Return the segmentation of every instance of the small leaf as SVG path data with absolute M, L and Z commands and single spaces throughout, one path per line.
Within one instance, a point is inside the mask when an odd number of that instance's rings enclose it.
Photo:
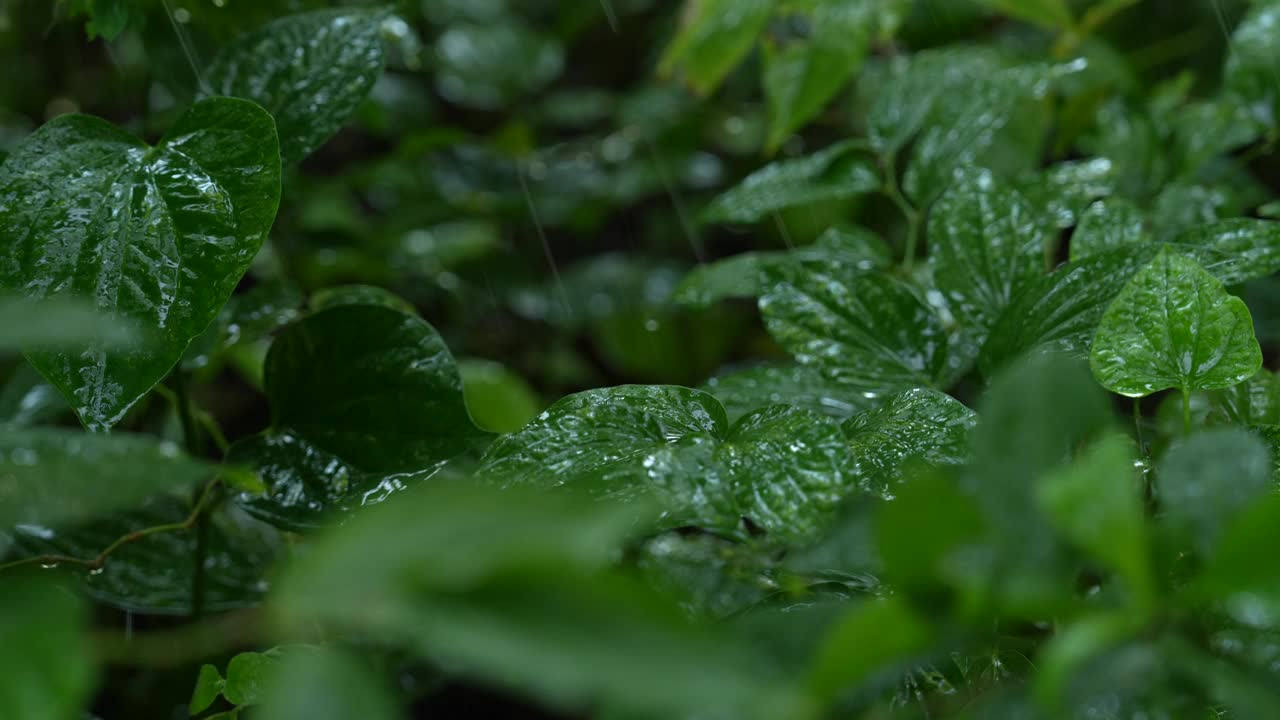
M 1185 391 L 1228 387 L 1251 377 L 1262 365 L 1261 351 L 1253 334 L 1252 321 L 1243 301 L 1227 294 L 1221 283 L 1194 261 L 1166 249 L 1130 281 L 1107 310 L 1099 324 L 1091 352 L 1091 365 L 1099 382 L 1111 391 L 1138 398 L 1163 389 L 1179 388 Z
M 104 430 L 113 425 L 175 365 L 191 341 L 212 322 L 253 259 L 275 217 L 280 191 L 279 152 L 272 118 L 254 103 L 228 98 L 213 98 L 197 103 L 181 117 L 155 148 L 99 119 L 81 115 L 60 115 L 26 138 L 0 169 L 0 233 L 7 237 L 6 254 L 0 258 L 0 288 L 36 300 L 90 298 L 98 310 L 131 322 L 148 334 L 147 343 L 120 350 L 94 343 L 75 352 L 30 352 L 31 363 L 60 390 L 89 429 Z
M 989 170 L 968 168 L 957 172 L 951 188 L 940 198 L 929 214 L 928 237 L 931 259 L 935 264 L 934 279 L 956 317 L 977 342 L 982 342 L 1003 311 L 1030 282 L 1043 273 L 1045 245 L 1049 241 L 1030 205 L 1020 193 L 997 182 Z
M 193 716 L 202 713 L 214 704 L 225 687 L 225 681 L 215 666 L 206 664 L 201 667 L 188 707 L 188 712 Z
M 909 285 L 883 273 L 858 273 L 833 264 L 783 275 L 758 302 L 769 333 L 801 363 L 821 368 L 837 381 L 868 391 L 882 393 L 917 387 L 931 387 L 947 373 L 947 333 L 939 316 Z
M 812 692 L 823 701 L 830 702 L 843 690 L 857 686 L 874 676 L 900 666 L 913 656 L 927 649 L 933 633 L 926 621 L 919 617 L 900 597 L 872 600 L 856 605 L 842 616 L 828 633 L 817 651 L 809 672 L 809 685 Z
M 783 209 L 834 200 L 843 200 L 877 191 L 881 188 L 881 180 L 874 166 L 860 149 L 858 141 L 845 141 L 805 157 L 776 161 L 752 173 L 738 185 L 714 199 L 703 211 L 700 220 L 705 223 L 752 223 Z
M 87 609 L 75 594 L 47 579 L 26 575 L 4 576 L 0 582 L 4 589 L 0 594 L 0 678 L 0 717 L 17 719 L 66 720 L 79 719 L 92 696 L 95 683 L 94 665 L 87 632 L 89 626 Z
M 518 430 L 535 417 L 543 407 L 543 402 L 531 386 L 521 377 L 501 364 L 486 360 L 468 359 L 460 362 L 459 369 L 464 388 L 464 396 L 469 414 L 474 418 L 477 426 L 483 429 L 500 433 Z
M 1082 214 L 1070 241 L 1070 258 L 1073 262 L 1090 255 L 1094 255 L 1123 246 L 1143 243 L 1148 240 L 1141 211 L 1130 201 L 1118 197 L 1096 201 Z
M 261 703 L 279 667 L 291 658 L 315 656 L 318 652 L 315 647 L 303 645 L 288 645 L 273 648 L 264 652 L 246 652 L 235 655 L 228 663 L 222 692 L 229 702 L 238 706 L 256 705 Z
M 0 532 L 22 525 L 39 528 L 61 527 L 129 508 L 156 493 L 169 490 L 187 490 L 213 473 L 208 465 L 184 455 L 176 445 L 141 435 L 120 434 L 100 435 L 55 428 L 26 429 L 7 429 L 0 433 Z
M 949 396 L 933 390 L 915 389 L 888 398 L 882 406 L 851 418 L 842 425 L 849 442 L 849 458 L 853 461 L 850 473 L 856 486 L 864 492 L 890 498 L 897 492 L 895 487 L 904 466 L 908 462 L 925 463 L 936 466 L 963 464 L 969 457 L 969 433 L 976 423 L 974 412 Z
M 292 653 L 283 658 L 270 676 L 270 683 L 261 696 L 262 704 L 256 715 L 266 720 L 393 720 L 404 717 L 388 683 L 363 663 L 346 653 L 331 649 L 316 653 Z
M 1058 470 L 1041 480 L 1037 491 L 1039 504 L 1054 525 L 1074 543 L 1092 554 L 1125 579 L 1129 592 L 1133 593 L 1140 607 L 1147 608 L 1155 601 L 1156 583 L 1152 569 L 1141 486 L 1130 441 L 1122 436 L 1112 434 L 1098 441 L 1069 467 Z
M 661 74 L 669 74 L 678 66 L 691 87 L 700 94 L 710 94 L 754 46 L 773 10 L 774 0 L 691 0 L 685 4 L 678 31 L 664 52 L 658 68 Z
M 1172 447 L 1159 464 L 1157 495 L 1161 509 L 1161 521 L 1190 539 L 1197 550 L 1207 555 L 1217 543 L 1219 538 L 1241 513 L 1273 490 L 1271 453 L 1261 441 L 1244 430 L 1230 428 L 1210 430 L 1193 436 Z
M 347 9 L 318 11 L 284 17 L 238 38 L 219 53 L 204 76 L 213 93 L 252 100 L 265 108 L 273 115 L 280 140 L 280 153 L 285 163 L 296 163 L 319 147 L 343 126 L 369 94 L 383 69 L 383 46 L 379 35 L 383 12 Z
M 291 530 L 305 530 L 326 524 L 363 505 L 373 504 L 438 472 L 450 459 L 480 446 L 488 435 L 473 425 L 465 405 L 462 383 L 451 354 L 435 330 L 421 318 L 379 305 L 349 304 L 317 312 L 287 328 L 276 339 L 266 359 L 265 386 L 272 413 L 272 429 L 234 445 L 226 462 L 256 469 L 269 489 L 266 496 L 242 494 L 238 499 L 242 507 L 259 519 Z

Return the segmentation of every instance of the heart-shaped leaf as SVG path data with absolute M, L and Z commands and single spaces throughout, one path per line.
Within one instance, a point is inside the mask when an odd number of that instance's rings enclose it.
M 240 494 L 239 503 L 255 517 L 288 529 L 301 530 L 321 526 L 355 508 L 384 500 L 386 496 L 435 474 L 449 460 L 479 446 L 489 436 L 474 426 L 466 408 L 461 380 L 452 355 L 432 326 L 417 316 L 382 305 L 346 304 L 322 310 L 286 328 L 275 340 L 266 358 L 264 382 L 272 413 L 272 429 L 234 445 L 227 460 L 257 469 L 269 489 L 266 495 Z
M 948 335 L 942 321 L 933 308 L 924 301 L 913 287 L 887 274 L 853 271 L 835 264 L 782 273 L 758 303 L 769 333 L 802 364 L 822 368 L 838 381 L 866 391 L 881 393 L 935 385 L 947 372 Z
M 1028 202 L 1018 192 L 999 183 L 989 170 L 969 168 L 958 172 L 952 186 L 938 201 L 929 214 L 929 254 L 935 265 L 934 277 L 938 288 L 944 295 L 952 312 L 979 344 L 1015 296 L 1043 272 L 1045 247 L 1049 239 Z
M 275 119 L 280 139 L 280 154 L 286 164 L 302 160 L 336 133 L 365 100 L 383 69 L 384 61 L 380 28 L 385 12 L 347 8 L 335 10 L 323 10 L 283 17 L 241 37 L 223 49 L 209 67 L 204 79 L 214 93 L 251 100 L 266 108 Z
M 190 342 L 212 322 L 254 257 L 274 219 L 280 193 L 280 158 L 272 117 L 254 103 L 230 98 L 212 98 L 193 105 L 154 148 L 98 118 L 66 114 L 49 122 L 26 139 L 0 169 L 0 233 L 6 244 L 0 259 L 0 288 L 37 300 L 72 297 L 90 300 L 99 310 L 124 318 L 150 334 L 147 342 L 120 349 L 94 343 L 76 352 L 29 351 L 30 362 L 62 392 L 88 429 L 103 430 L 113 425 L 176 364 Z
M 941 392 L 925 389 L 913 389 L 888 398 L 882 406 L 851 418 L 844 423 L 843 429 L 848 439 L 850 467 L 847 471 L 858 490 L 892 499 L 895 485 L 905 464 L 909 462 L 923 462 L 932 465 L 959 465 L 967 460 L 969 452 L 969 434 L 976 423 L 976 414 L 960 402 Z
M 1193 260 L 1164 248 L 1148 266 L 1135 275 L 1104 313 L 1092 344 L 1091 363 L 1095 376 L 1103 386 L 1119 394 L 1141 397 L 1163 389 L 1178 388 L 1187 391 L 1228 387 L 1251 377 L 1262 365 L 1261 350 L 1254 335 L 1251 317 L 1243 301 L 1228 294 L 1221 283 Z

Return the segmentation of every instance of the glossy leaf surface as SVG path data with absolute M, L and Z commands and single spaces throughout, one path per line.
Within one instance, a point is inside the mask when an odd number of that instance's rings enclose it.
M 213 320 L 254 257 L 274 219 L 280 193 L 280 162 L 274 122 L 260 107 L 239 99 L 213 98 L 193 105 L 155 148 L 98 118 L 79 115 L 59 116 L 28 137 L 0 169 L 0 230 L 6 238 L 6 253 L 0 260 L 0 287 L 33 300 L 79 298 L 90 300 L 98 310 L 130 321 L 147 334 L 145 342 L 120 349 L 94 344 L 80 352 L 30 352 L 31 363 L 57 386 L 89 429 L 108 429 L 170 370 L 191 342 Z
M 713 395 L 724 405 L 729 419 L 733 421 L 752 411 L 768 405 L 783 404 L 806 408 L 835 418 L 845 418 L 872 407 L 878 400 L 878 396 L 834 381 L 818 368 L 800 365 L 768 365 L 730 372 L 710 379 L 699 388 Z
M 1070 242 L 1070 259 L 1074 262 L 1085 257 L 1128 245 L 1139 244 L 1147 240 L 1144 228 L 1144 221 L 1140 211 L 1133 203 L 1122 198 L 1112 198 L 1095 202 L 1082 214 Z
M 700 219 L 706 223 L 749 223 L 758 221 L 782 209 L 825 201 L 847 199 L 873 192 L 881 188 L 881 180 L 872 163 L 861 153 L 856 142 L 847 142 L 833 145 L 809 156 L 777 161 L 751 174 L 735 187 L 714 199 L 703 211 Z
M 861 491 L 890 498 L 894 495 L 894 488 L 906 463 L 926 463 L 932 465 L 960 465 L 969 458 L 969 434 L 977 420 L 972 410 L 945 394 L 928 389 L 914 389 L 889 397 L 880 407 L 852 417 L 842 425 L 848 440 L 849 473 L 854 476 L 854 482 Z
M 659 68 L 660 72 L 671 73 L 678 65 L 690 87 L 699 93 L 707 94 L 715 90 L 725 77 L 752 48 L 771 14 L 774 4 L 771 0 L 710 0 L 705 2 L 687 4 L 678 32 L 664 52 Z

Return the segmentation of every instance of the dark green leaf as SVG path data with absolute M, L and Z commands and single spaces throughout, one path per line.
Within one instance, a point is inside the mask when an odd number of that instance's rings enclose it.
M 65 414 L 69 416 L 69 407 L 56 389 L 46 381 L 29 363 L 21 361 L 0 387 L 0 425 L 16 428 L 24 428 L 47 423 Z
M 218 355 L 239 347 L 252 345 L 299 317 L 303 299 L 301 292 L 285 282 L 272 280 L 255 286 L 246 292 L 232 297 L 212 325 L 190 345 L 183 359 L 183 367 L 191 370 L 208 367 Z
M 1020 193 L 999 183 L 988 170 L 968 168 L 957 172 L 950 188 L 938 201 L 929 214 L 929 254 L 935 265 L 934 277 L 938 288 L 944 295 L 951 311 L 977 342 L 981 343 L 1004 310 L 1021 291 L 1043 272 L 1045 247 L 1049 240 L 1032 208 Z
M 850 538 L 874 547 L 881 557 L 884 577 L 890 583 L 907 591 L 930 590 L 955 584 L 957 558 L 981 540 L 984 527 L 982 515 L 973 498 L 963 493 L 951 478 L 937 472 L 917 472 L 896 487 L 894 499 L 875 506 L 871 528 L 874 532 L 862 537 L 855 535 Z M 844 548 L 845 556 L 856 552 L 854 548 Z
M 1157 489 L 1162 521 L 1189 538 L 1196 548 L 1206 554 L 1211 551 L 1226 528 L 1230 527 L 1238 515 L 1273 489 L 1271 453 L 1261 441 L 1243 429 L 1229 428 L 1208 431 L 1192 436 L 1170 449 L 1159 465 Z
M 969 433 L 977 421 L 973 411 L 947 395 L 933 390 L 914 389 L 887 398 L 882 406 L 851 418 L 842 425 L 849 440 L 849 456 L 852 460 L 852 482 L 863 492 L 893 498 L 903 467 L 910 462 L 921 462 L 933 465 L 960 465 L 968 459 Z
M 260 107 L 242 100 L 212 97 L 189 109 L 154 148 L 101 120 L 83 115 L 60 115 L 27 138 L 0 169 L 0 231 L 7 237 L 9 252 L 0 265 L 0 286 L 35 299 L 92 298 L 97 309 L 130 320 L 149 333 L 148 343 L 121 350 L 93 344 L 78 352 L 33 352 L 28 355 L 36 368 L 60 389 L 89 429 L 105 429 L 113 425 L 177 362 L 189 343 L 211 323 L 257 252 L 275 216 L 280 191 L 280 160 L 272 119 Z
M 139 435 L 120 434 L 102 435 L 52 428 L 22 430 L 14 428 L 0 432 L 0 533 L 19 525 L 35 528 L 61 527 L 129 508 L 155 493 L 168 490 L 187 490 L 213 473 L 207 465 L 184 455 L 176 445 Z
M 257 469 L 269 489 L 267 496 L 240 495 L 239 503 L 255 516 L 282 527 L 299 530 L 322 525 L 358 507 L 379 502 L 391 494 L 433 475 L 449 460 L 479 446 L 488 435 L 473 425 L 464 402 L 462 383 L 451 354 L 435 330 L 421 318 L 379 305 L 349 304 L 317 312 L 287 328 L 274 342 L 266 360 L 265 389 L 271 403 L 272 429 L 236 444 L 227 461 Z
M 702 94 L 709 94 L 717 88 L 725 77 L 754 46 L 774 7 L 774 0 L 700 0 L 686 3 L 679 30 L 664 52 L 659 67 L 661 73 L 670 73 L 677 67 L 681 68 L 686 80 L 693 89 Z
M 861 150 L 858 141 L 845 141 L 805 157 L 777 161 L 751 174 L 737 186 L 714 199 L 704 210 L 700 218 L 704 223 L 753 223 L 785 208 L 809 205 L 823 201 L 848 199 L 881 189 L 881 180 L 874 166 Z
M 987 5 L 1013 17 L 1040 25 L 1050 30 L 1066 31 L 1074 27 L 1075 23 L 1068 0 L 978 0 L 983 4 Z
M 1277 69 L 1280 65 L 1280 47 L 1275 38 L 1275 27 L 1280 21 L 1280 6 L 1273 3 L 1256 3 L 1257 7 L 1236 27 L 1231 40 L 1224 70 L 1224 83 L 1228 90 L 1240 98 L 1260 125 L 1274 130 L 1280 118 L 1280 94 L 1277 90 Z
M 1268 276 L 1280 271 L 1280 222 L 1242 218 L 1237 218 L 1190 229 L 1176 236 L 1172 244 L 1180 251 L 1193 258 L 1225 285 L 1235 285 L 1247 280 Z
M 817 368 L 799 365 L 774 366 L 768 365 L 728 373 L 711 378 L 700 389 L 714 395 L 724 406 L 731 422 L 752 411 L 768 405 L 785 404 L 805 408 L 836 418 L 845 418 L 872 407 L 877 399 L 873 394 L 835 382 Z
M 1166 248 L 1127 284 L 1102 317 L 1092 346 L 1091 365 L 1100 383 L 1114 392 L 1138 398 L 1166 388 L 1180 388 L 1184 391 L 1229 387 L 1252 376 L 1262 365 L 1261 351 L 1253 333 L 1252 322 L 1244 302 L 1227 294 L 1221 283 L 1192 260 Z
M 903 56 L 870 108 L 868 117 L 869 137 L 874 148 L 886 156 L 895 153 L 924 127 L 941 95 L 959 93 L 982 77 L 994 73 L 1003 67 L 1003 62 L 997 54 L 985 48 L 952 47 L 925 51 L 912 56 Z
M 467 409 L 478 427 L 494 432 L 512 432 L 521 428 L 541 411 L 543 402 L 534 390 L 524 379 L 506 367 L 493 361 L 474 359 L 467 359 L 460 362 L 459 367 Z
M 854 272 L 836 265 L 803 270 L 780 278 L 758 302 L 769 333 L 802 364 L 820 367 L 838 381 L 870 392 L 885 393 L 914 387 L 935 385 L 947 372 L 947 333 L 940 318 L 912 287 L 886 274 Z
M 473 24 L 461 23 L 450 26 L 440 37 L 435 45 L 438 64 L 435 87 L 442 96 L 454 103 L 484 110 L 493 110 L 518 102 L 525 96 L 541 89 L 555 79 L 564 68 L 564 50 L 554 37 L 548 37 L 511 17 L 500 23 Z
M 1114 191 L 1114 171 L 1112 162 L 1104 157 L 1095 159 L 1063 162 L 1019 178 L 1015 185 L 1034 209 L 1037 216 L 1046 229 L 1064 229 L 1076 225 L 1079 217 L 1094 199 L 1111 195 Z
M 91 648 L 87 640 L 88 613 L 74 593 L 43 578 L 20 575 L 6 575 L 0 579 L 0 678 L 0 716 L 13 719 L 72 720 L 79 718 L 94 689 L 95 677 Z
M 855 606 L 844 615 L 829 632 L 818 650 L 809 673 L 810 690 L 819 698 L 829 703 L 842 691 L 864 682 L 874 675 L 899 666 L 912 656 L 926 649 L 933 633 L 926 621 L 915 613 L 902 598 L 874 599 Z
M 1280 375 L 1264 368 L 1246 381 L 1230 387 L 1208 393 L 1209 418 L 1213 421 L 1245 426 L 1268 425 L 1280 425 Z
M 384 16 L 381 12 L 350 9 L 317 11 L 285 17 L 240 37 L 222 50 L 207 70 L 205 79 L 213 93 L 249 99 L 266 108 L 274 117 L 280 140 L 280 153 L 285 163 L 298 162 L 319 147 L 345 124 L 371 91 L 383 67 L 383 46 L 378 32 Z
M 1070 239 L 1070 258 L 1072 263 L 1090 255 L 1095 255 L 1123 246 L 1142 243 L 1148 240 L 1144 227 L 1144 221 L 1140 210 L 1131 202 L 1122 198 L 1111 198 L 1094 202 L 1080 217 L 1079 222 Z
M 116 350 L 125 350 L 140 341 L 145 335 L 128 322 L 101 311 L 88 302 L 72 298 L 55 298 L 32 302 L 14 297 L 0 297 L 0 351 L 71 350 L 88 345 L 93 345 Z

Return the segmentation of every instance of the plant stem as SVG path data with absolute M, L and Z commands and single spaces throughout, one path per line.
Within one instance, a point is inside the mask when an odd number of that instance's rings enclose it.
M 1182 407 L 1184 435 L 1190 436 L 1192 428 L 1191 415 L 1191 396 L 1189 388 L 1182 388 Z
M 1145 443 L 1143 437 L 1140 398 L 1135 397 L 1133 400 L 1133 418 L 1136 436 L 1140 454 L 1146 455 Z
M 196 539 L 192 561 L 191 617 L 196 620 L 203 614 L 205 587 L 205 566 L 207 551 L 209 530 L 207 517 L 202 513 L 195 516 Z M 185 371 L 179 367 L 174 373 L 177 407 L 188 453 L 195 458 L 203 455 L 203 442 L 190 399 Z M 203 495 L 196 502 L 197 507 L 202 503 Z
M 902 265 L 903 269 L 908 270 L 912 268 L 917 250 L 921 221 L 921 212 L 905 196 L 900 187 L 898 182 L 895 156 L 891 153 L 882 157 L 885 173 L 884 193 L 898 208 L 907 222 L 907 236 Z

